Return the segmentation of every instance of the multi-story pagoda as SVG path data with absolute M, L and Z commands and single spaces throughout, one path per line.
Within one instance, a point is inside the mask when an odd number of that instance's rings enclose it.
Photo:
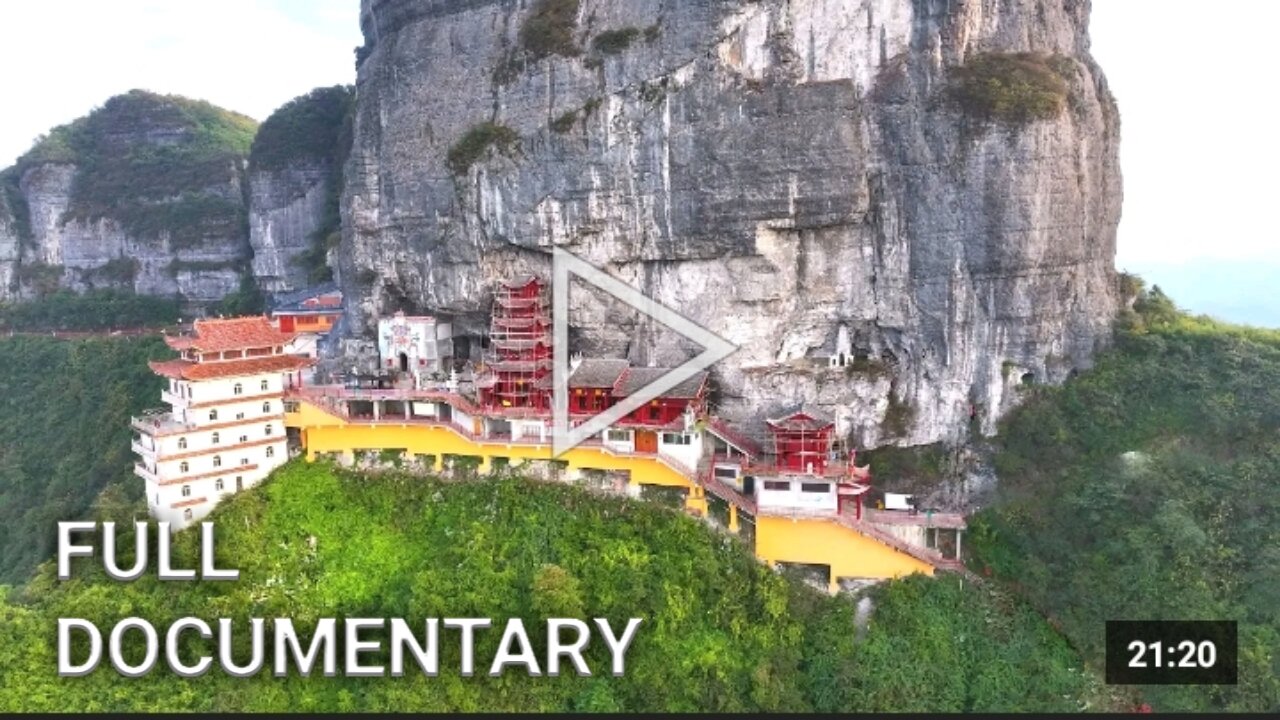
M 134 470 L 145 482 L 150 514 L 180 529 L 208 514 L 223 496 L 254 486 L 287 459 L 283 396 L 286 386 L 299 384 L 302 370 L 314 360 L 286 353 L 285 347 L 295 335 L 277 330 L 264 316 L 229 319 L 196 320 L 191 336 L 166 337 L 166 343 L 180 354 L 178 359 L 149 363 L 153 371 L 169 380 L 161 396 L 170 409 L 153 411 L 133 420 L 132 426 L 138 433 L 132 447 L 141 457 Z
M 500 284 L 495 295 L 489 340 L 490 350 L 486 359 L 486 372 L 476 380 L 481 406 L 493 409 L 529 409 L 548 412 L 551 407 L 551 388 L 546 379 L 552 371 L 552 325 L 547 288 L 539 278 L 531 276 Z

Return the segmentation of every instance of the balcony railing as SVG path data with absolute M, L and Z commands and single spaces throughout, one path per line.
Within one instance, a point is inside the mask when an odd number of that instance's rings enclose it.
M 155 483 L 159 483 L 159 477 L 142 463 L 134 463 L 134 470 L 135 474 L 141 477 L 145 480 Z
M 194 429 L 194 425 L 176 420 L 172 413 L 162 410 L 151 410 L 142 415 L 131 418 L 131 427 L 144 435 L 153 436 L 164 435 L 190 431 Z

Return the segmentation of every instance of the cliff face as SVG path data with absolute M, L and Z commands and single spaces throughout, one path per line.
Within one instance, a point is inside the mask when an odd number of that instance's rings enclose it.
M 354 99 L 353 88 L 346 86 L 318 88 L 285 104 L 264 121 L 254 141 L 250 156 L 250 240 L 253 250 L 253 272 L 262 290 L 272 293 L 289 292 L 332 277 L 326 263 L 329 248 L 337 243 L 342 167 L 351 143 L 350 120 Z
M 584 257 L 743 346 L 715 370 L 720 413 L 751 423 L 801 402 L 833 416 L 857 444 L 920 443 L 964 436 L 972 421 L 988 433 L 1024 382 L 1061 382 L 1106 342 L 1117 295 L 1112 259 L 1120 204 L 1117 111 L 1087 47 L 1088 2 L 1074 0 L 580 0 L 440 0 L 412 3 L 364 0 L 354 144 L 346 173 L 339 275 L 350 302 L 349 327 L 355 336 L 369 336 L 376 315 L 399 307 L 453 314 L 461 328 L 481 333 L 495 280 L 523 268 L 546 273 L 548 250 L 556 244 Z M 955 96 L 957 68 L 1031 52 L 1067 89 L 1057 110 L 1024 117 L 992 97 L 985 117 Z M 691 348 L 612 312 L 589 293 L 572 293 L 577 349 L 657 362 L 682 361 Z M 843 334 L 855 360 L 842 369 L 827 366 Z
M 17 282 L 4 284 L 7 297 L 29 297 L 56 289 L 125 288 L 143 294 L 179 296 L 194 304 L 208 303 L 236 290 L 249 261 L 243 183 L 246 155 L 257 124 L 249 119 L 194 100 L 135 91 L 111 99 L 86 117 L 55 129 L 0 177 L 11 211 L 16 202 L 27 220 L 19 232 L 21 249 L 14 259 Z
M 253 250 L 252 271 L 263 291 L 274 293 L 287 292 L 308 286 L 308 269 L 301 260 L 314 246 L 314 235 L 323 230 L 326 206 L 331 196 L 331 169 L 326 163 L 298 161 L 288 168 L 279 170 L 250 170 L 250 243 Z

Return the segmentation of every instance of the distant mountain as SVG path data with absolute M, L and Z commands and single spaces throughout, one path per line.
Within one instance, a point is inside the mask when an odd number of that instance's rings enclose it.
M 1152 262 L 1129 265 L 1120 268 L 1138 274 L 1150 285 L 1157 285 L 1189 312 L 1208 315 L 1228 322 L 1275 328 L 1280 327 L 1280 262 L 1251 259 L 1228 259 L 1200 258 L 1183 262 Z

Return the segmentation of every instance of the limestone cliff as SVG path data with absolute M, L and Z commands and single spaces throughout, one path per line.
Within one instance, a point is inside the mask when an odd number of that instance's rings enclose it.
M 245 158 L 257 124 L 252 120 L 198 101 L 134 91 L 111 99 L 85 117 L 55 129 L 2 175 L 9 206 L 19 205 L 24 219 L 18 230 L 20 251 L 14 259 L 16 282 L 4 285 L 7 297 L 28 297 L 55 289 L 124 288 L 143 294 L 179 296 L 195 305 L 217 300 L 237 288 L 248 260 L 243 181 Z
M 317 89 L 282 106 L 262 123 L 251 150 L 249 178 L 250 243 L 253 249 L 253 273 L 264 292 L 281 293 L 303 288 L 314 282 L 330 279 L 326 253 L 338 240 L 338 200 L 341 189 L 341 172 L 351 140 L 349 123 L 354 97 L 351 87 L 337 86 Z
M 1025 382 L 1061 382 L 1106 343 L 1117 300 L 1113 255 L 1120 204 L 1117 110 L 1088 48 L 1086 0 L 378 0 L 363 0 L 354 143 L 346 171 L 339 276 L 349 299 L 350 348 L 369 335 L 375 315 L 399 307 L 453 314 L 459 327 L 479 336 L 494 280 L 522 268 L 547 272 L 549 248 L 560 244 L 743 346 L 716 370 L 719 412 L 751 423 L 801 402 L 832 415 L 859 446 L 958 439 L 975 426 L 989 433 Z M 573 293 L 577 348 L 664 363 L 685 358 L 690 349 L 601 305 L 590 293 Z M 842 368 L 827 367 L 843 330 L 854 360 Z

